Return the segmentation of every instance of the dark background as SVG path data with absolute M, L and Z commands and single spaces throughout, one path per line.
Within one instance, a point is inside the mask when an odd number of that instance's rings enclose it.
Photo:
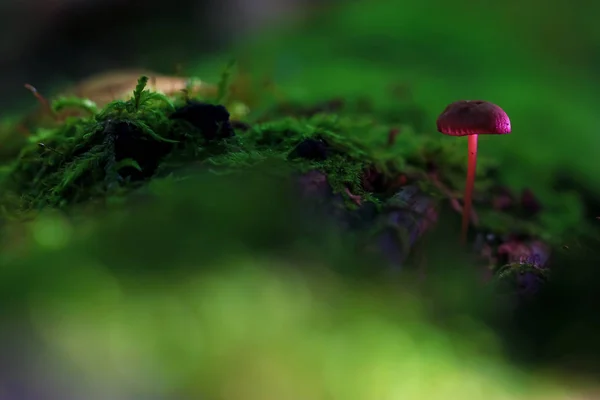
M 175 0 L 171 1 L 111 0 L 28 0 L 22 1 L 8 0 L 0 6 L 0 107 L 12 109 L 28 94 L 23 91 L 23 84 L 27 81 L 42 90 L 64 81 L 71 81 L 108 69 L 138 67 L 150 68 L 170 75 L 177 70 L 177 66 L 202 57 L 244 37 L 249 32 L 294 11 L 303 3 L 308 3 L 313 0 L 254 0 Z

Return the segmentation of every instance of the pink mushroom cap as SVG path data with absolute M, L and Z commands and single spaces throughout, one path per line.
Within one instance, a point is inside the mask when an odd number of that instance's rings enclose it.
M 452 136 L 464 136 L 480 134 L 507 134 L 511 132 L 511 125 L 509 117 L 502 108 L 490 102 L 478 100 L 471 101 L 467 100 L 461 100 L 448 105 L 437 119 L 437 128 L 440 133 Z

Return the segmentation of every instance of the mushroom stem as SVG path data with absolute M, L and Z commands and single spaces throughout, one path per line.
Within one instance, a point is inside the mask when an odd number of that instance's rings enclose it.
M 472 199 L 474 187 L 475 176 L 477 160 L 477 155 L 478 135 L 476 134 L 468 136 L 468 166 L 464 198 L 464 204 L 462 218 L 462 229 L 461 240 L 464 245 L 467 241 L 467 235 L 470 219 L 472 204 Z

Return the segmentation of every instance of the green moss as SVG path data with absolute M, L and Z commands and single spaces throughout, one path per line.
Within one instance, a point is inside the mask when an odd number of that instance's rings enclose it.
M 86 112 L 91 115 L 96 115 L 99 111 L 95 103 L 87 99 L 83 99 L 75 97 L 61 97 L 52 102 L 52 109 L 54 113 L 59 113 L 66 109 L 77 109 Z
M 55 110 L 65 107 L 81 106 L 90 116 L 69 117 L 60 126 L 50 129 L 38 129 L 21 151 L 19 157 L 10 164 L 4 186 L 9 191 L 21 193 L 19 208 L 25 209 L 40 208 L 47 206 L 62 207 L 74 202 L 107 195 L 119 179 L 118 171 L 126 164 L 132 165 L 137 160 L 116 160 L 115 137 L 114 129 L 118 126 L 129 126 L 142 136 L 139 140 L 176 145 L 180 139 L 179 131 L 173 128 L 173 123 L 168 118 L 168 113 L 174 110 L 174 105 L 170 99 L 161 94 L 144 90 L 147 81 L 147 77 L 141 77 L 130 101 L 116 101 L 111 103 L 104 109 L 98 112 L 90 102 L 82 99 L 60 99 L 52 105 Z
M 546 268 L 540 268 L 540 267 L 530 263 L 511 263 L 500 266 L 495 269 L 495 277 L 498 283 L 506 288 L 506 290 L 513 291 L 518 291 L 518 277 L 526 274 L 531 274 L 543 283 L 548 282 L 550 278 L 550 270 Z
M 68 118 L 55 128 L 37 129 L 20 152 L 19 156 L 4 167 L 3 203 L 6 210 L 25 212 L 46 207 L 64 207 L 81 202 L 115 200 L 154 177 L 167 175 L 193 162 L 220 175 L 274 161 L 285 162 L 295 171 L 319 170 L 325 173 L 334 191 L 347 196 L 349 192 L 378 205 L 389 198 L 394 192 L 381 187 L 375 189 L 365 183 L 369 171 L 374 173 L 383 185 L 393 189 L 393 181 L 401 174 L 406 174 L 424 190 L 437 198 L 445 197 L 427 178 L 427 170 L 434 164 L 440 180 L 452 190 L 460 193 L 463 189 L 467 154 L 463 140 L 417 131 L 420 112 L 415 104 L 405 103 L 388 107 L 371 104 L 363 98 L 349 98 L 321 104 L 281 104 L 260 114 L 256 113 L 246 118 L 248 129 L 239 129 L 235 137 L 207 143 L 199 132 L 185 121 L 171 120 L 169 115 L 186 101 L 183 95 L 171 98 L 146 89 L 148 78 L 142 76 L 128 101 L 114 101 L 101 110 L 85 99 L 61 98 L 52 103 L 55 112 L 66 108 L 82 110 L 81 116 Z M 478 206 L 483 227 L 500 233 L 510 230 L 516 230 L 556 242 L 580 223 L 581 215 L 573 211 L 573 198 L 556 200 L 551 214 L 537 219 L 524 219 Z M 484 192 L 497 183 L 492 173 L 498 164 L 484 155 L 479 159 L 477 191 Z M 326 143 L 329 152 L 327 158 L 294 157 L 294 149 L 308 138 Z M 239 104 L 239 99 L 231 98 L 228 88 L 233 63 L 229 63 L 222 76 L 216 98 L 199 100 L 211 102 L 226 101 L 226 105 Z M 115 138 L 131 135 L 127 150 L 117 149 Z M 387 142 L 391 129 L 400 130 L 392 145 Z M 349 208 L 355 205 L 348 201 Z

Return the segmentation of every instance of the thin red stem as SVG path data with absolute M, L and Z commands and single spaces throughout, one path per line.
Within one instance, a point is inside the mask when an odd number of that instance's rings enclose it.
M 472 206 L 472 199 L 474 187 L 477 158 L 478 135 L 470 135 L 468 138 L 468 166 L 467 175 L 464 198 L 464 204 L 462 218 L 462 227 L 461 240 L 464 245 L 467 241 L 467 234 L 469 225 Z
M 43 108 L 44 112 L 48 113 L 48 115 L 55 117 L 54 113 L 50 104 L 37 90 L 35 87 L 29 84 L 25 84 L 24 87 L 32 93 L 41 104 Z

